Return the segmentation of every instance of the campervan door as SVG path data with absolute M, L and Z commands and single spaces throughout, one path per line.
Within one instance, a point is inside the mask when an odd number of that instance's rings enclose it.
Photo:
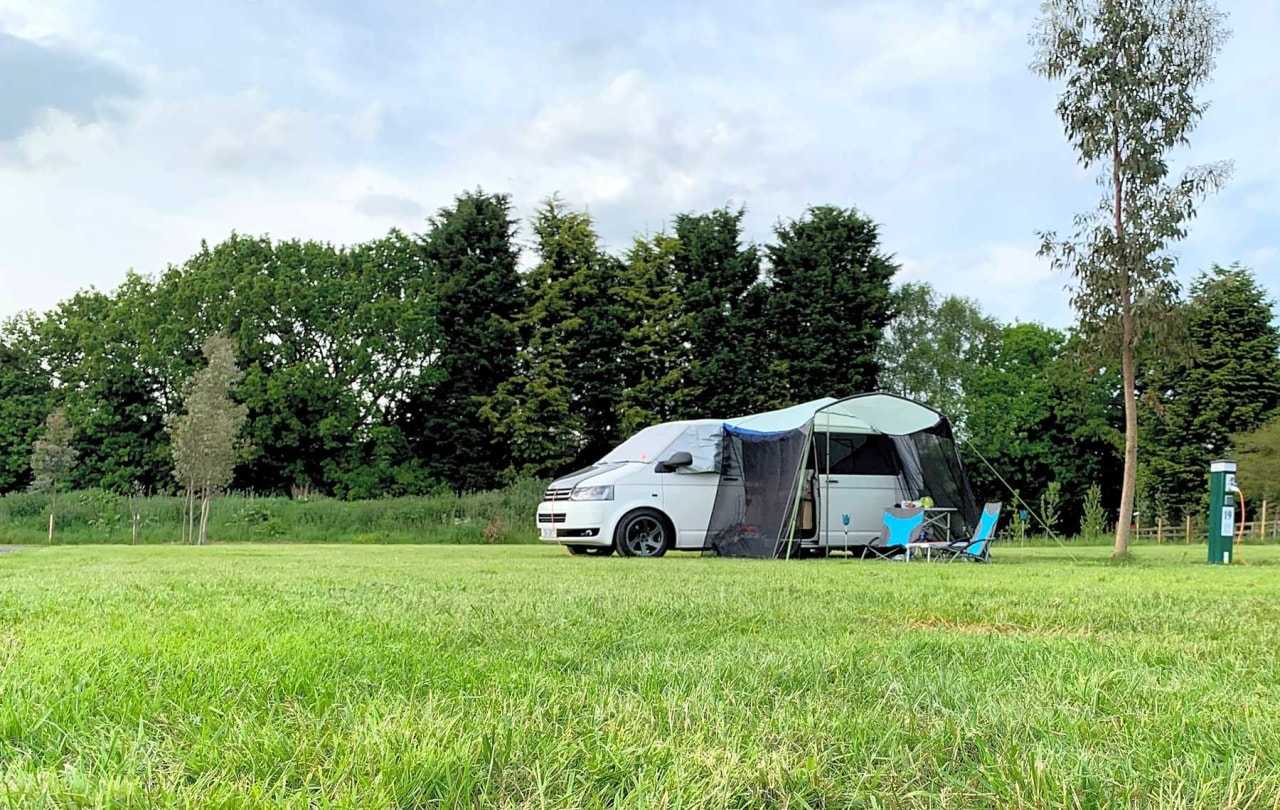
M 815 458 L 817 467 L 822 541 L 827 546 L 842 547 L 868 545 L 879 540 L 883 511 L 901 499 L 899 492 L 899 467 L 896 450 L 890 437 L 882 434 L 853 432 L 833 426 L 828 429 L 817 428 L 814 434 Z

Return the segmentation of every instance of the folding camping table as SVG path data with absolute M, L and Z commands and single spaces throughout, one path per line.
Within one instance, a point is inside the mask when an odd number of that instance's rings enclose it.
M 950 521 L 952 513 L 958 510 L 954 507 L 929 507 L 924 509 L 925 520 L 924 518 L 923 530 L 928 533 L 930 528 L 937 528 L 941 531 L 944 540 L 950 540 Z
M 908 561 L 916 554 L 923 551 L 927 560 L 932 560 L 932 553 L 935 549 L 939 549 L 950 540 L 950 515 L 958 510 L 953 507 L 929 507 L 923 509 L 924 515 L 923 530 L 927 532 L 932 527 L 940 530 L 942 536 L 941 540 L 934 539 L 930 533 L 930 541 L 908 544 L 906 548 L 906 557 Z

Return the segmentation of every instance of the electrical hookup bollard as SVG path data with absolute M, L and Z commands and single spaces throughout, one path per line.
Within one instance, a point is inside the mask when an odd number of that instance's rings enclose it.
M 1211 461 L 1210 478 L 1210 501 L 1208 525 L 1208 563 L 1213 564 L 1230 564 L 1232 561 L 1235 526 L 1235 496 L 1238 491 L 1236 481 L 1236 462 L 1228 460 Z

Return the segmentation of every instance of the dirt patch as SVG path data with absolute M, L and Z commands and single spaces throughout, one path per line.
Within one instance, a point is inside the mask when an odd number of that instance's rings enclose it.
M 1092 632 L 1079 628 L 1057 627 L 1034 627 L 1000 623 L 991 623 L 972 621 L 954 620 L 942 618 L 909 620 L 907 626 L 913 629 L 940 630 L 954 633 L 974 635 L 1015 635 L 1019 634 L 1046 637 L 1088 638 L 1094 636 Z

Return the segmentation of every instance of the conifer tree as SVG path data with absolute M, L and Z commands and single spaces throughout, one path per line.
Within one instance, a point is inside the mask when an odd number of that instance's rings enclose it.
M 721 208 L 704 214 L 680 214 L 675 219 L 676 248 L 673 263 L 677 290 L 683 309 L 677 338 L 687 354 L 677 411 L 684 418 L 719 418 L 746 414 L 769 406 L 772 400 L 767 390 L 768 357 L 765 350 L 760 256 L 758 247 L 744 243 L 742 228 L 744 209 Z
M 619 435 L 627 436 L 649 425 L 681 418 L 681 390 L 687 356 L 678 340 L 682 307 L 676 287 L 674 260 L 678 247 L 678 239 L 664 232 L 652 236 L 636 238 L 624 259 L 617 291 L 624 327 L 622 360 L 624 384 L 619 413 Z
M 589 214 L 569 209 L 555 197 L 545 202 L 534 217 L 533 227 L 540 263 L 525 276 L 528 308 L 520 323 L 525 345 L 518 355 L 514 376 L 500 385 L 497 394 L 483 412 L 512 447 L 510 472 L 544 476 L 564 471 L 566 467 L 594 462 L 619 440 L 618 417 L 624 380 L 622 356 L 623 331 L 617 294 L 619 262 L 602 251 Z
M 799 402 L 826 396 L 843 396 L 877 390 L 879 369 L 877 351 L 883 331 L 892 316 L 891 280 L 898 267 L 879 247 L 878 226 L 855 210 L 818 205 L 809 209 L 801 218 L 776 226 L 776 241 L 767 248 L 771 264 L 768 316 L 772 340 L 773 377 L 778 393 L 785 402 Z
M 512 453 L 509 443 L 482 414 L 502 383 L 512 377 L 520 344 L 517 322 L 526 307 L 517 265 L 516 228 L 508 196 L 478 190 L 457 196 L 452 207 L 439 210 L 422 239 L 423 258 L 434 283 L 434 311 L 440 352 L 438 361 L 410 396 L 403 420 L 404 435 L 411 437 L 414 452 L 425 459 L 429 470 L 459 492 L 495 486 Z
M 1254 431 L 1275 415 L 1280 404 L 1280 332 L 1273 323 L 1274 312 L 1263 288 L 1248 269 L 1236 264 L 1229 267 L 1215 266 L 1192 282 L 1190 301 L 1182 308 L 1189 349 L 1185 362 L 1159 362 L 1143 383 L 1150 406 L 1144 413 L 1143 426 L 1148 452 L 1145 464 L 1151 495 L 1160 508 L 1175 514 L 1197 509 L 1206 491 L 1205 483 L 1209 461 L 1230 453 L 1232 434 Z

